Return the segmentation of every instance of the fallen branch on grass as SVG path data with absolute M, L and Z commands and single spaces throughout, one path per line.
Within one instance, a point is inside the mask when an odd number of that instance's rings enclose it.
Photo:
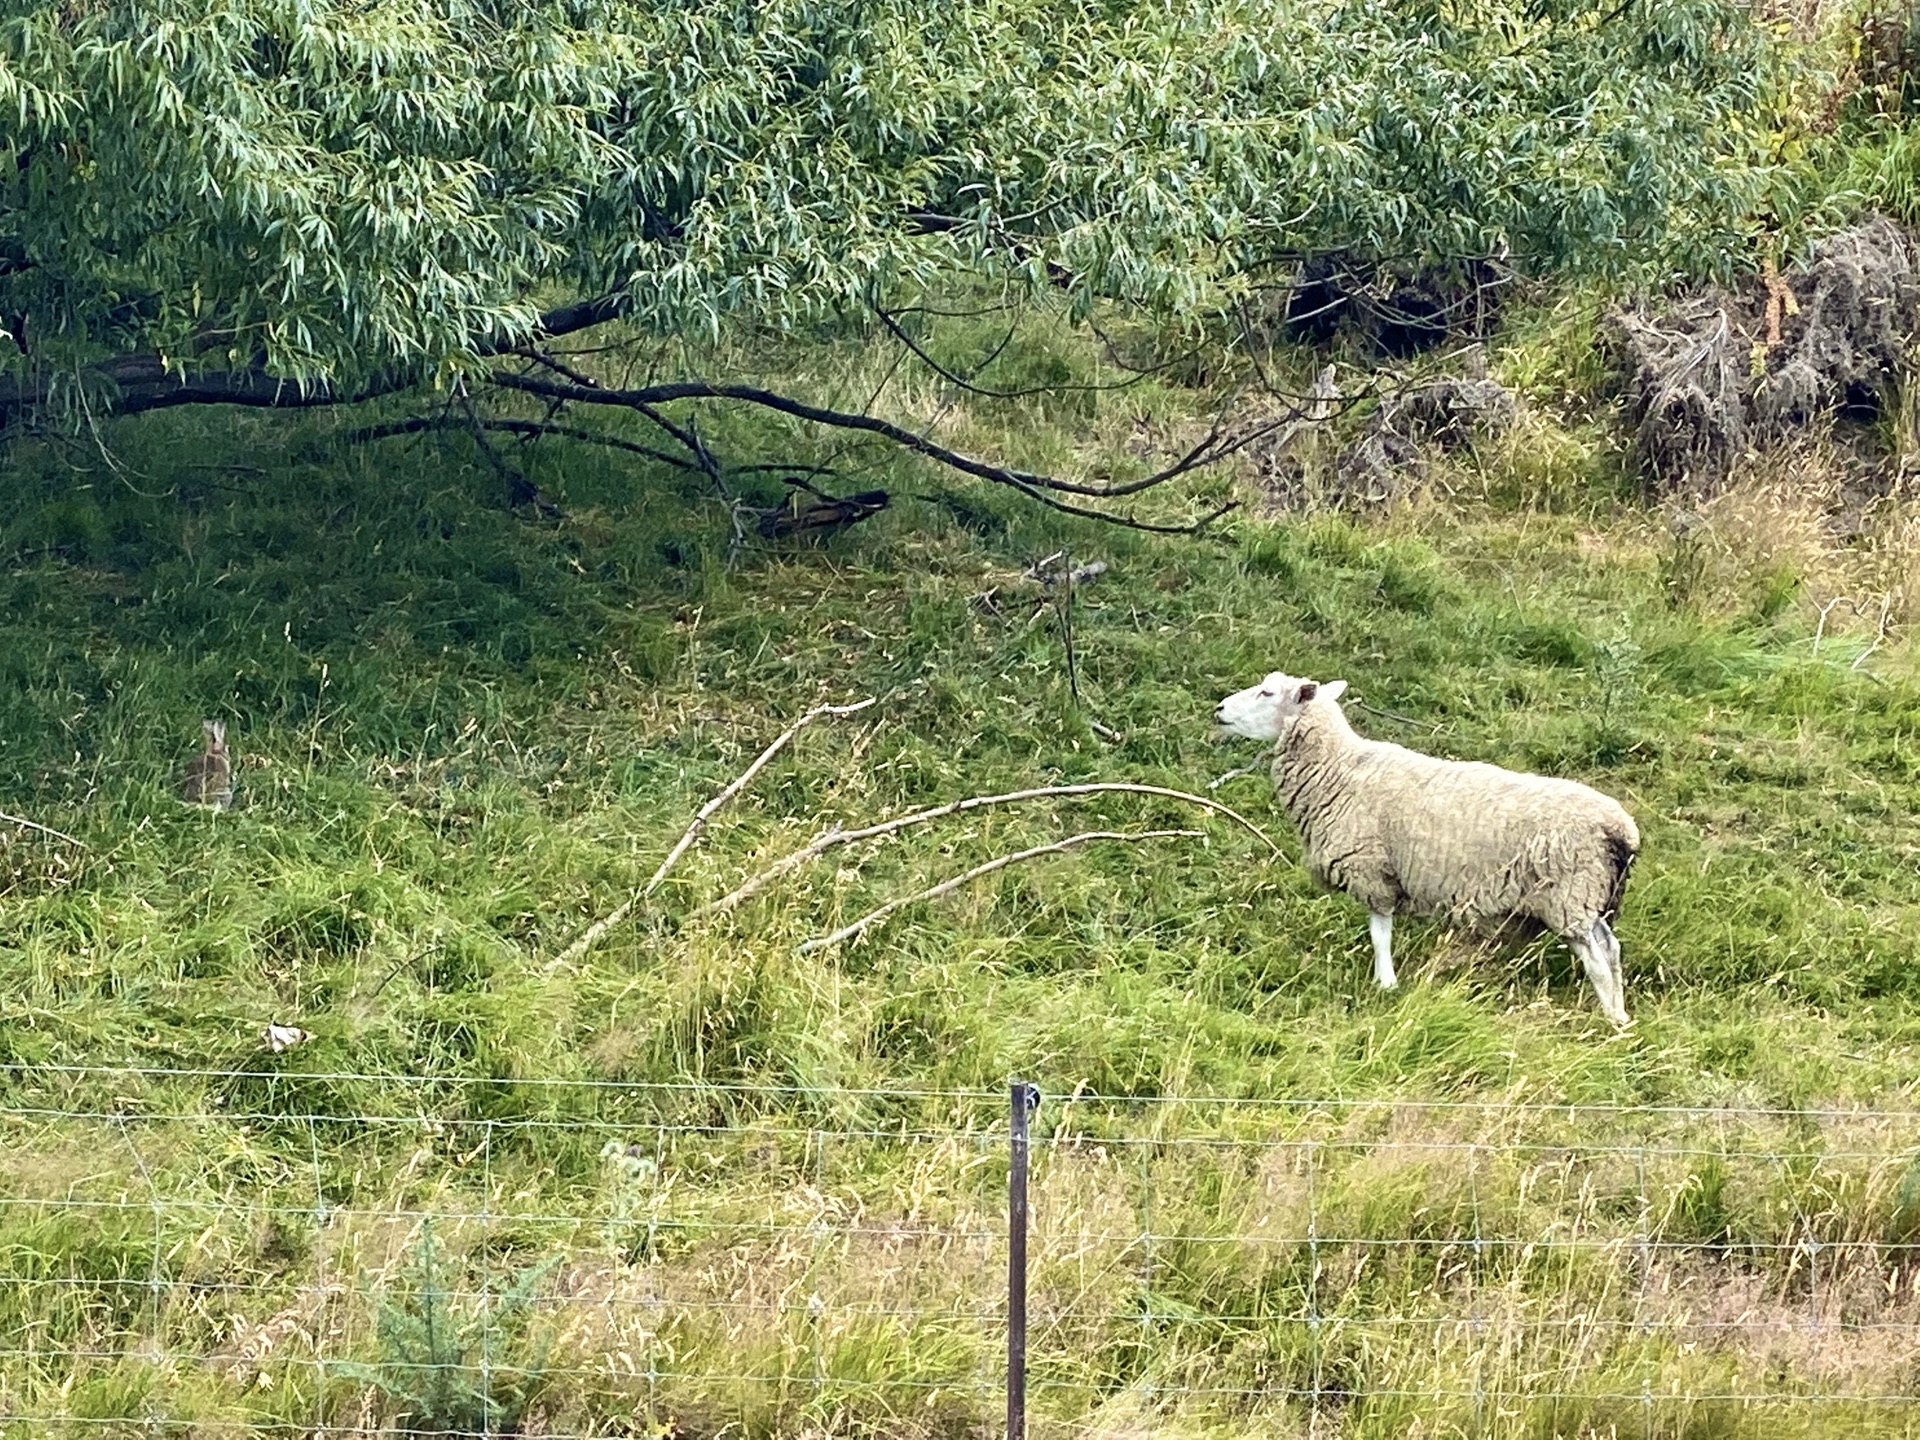
M 87 848 L 84 842 L 57 830 L 26 818 L 6 813 L 0 811 L 0 821 L 43 833 L 81 849 Z
M 644 415 L 662 403 L 679 400 L 715 400 L 745 403 L 819 425 L 871 434 L 956 471 L 1007 486 L 1054 510 L 1152 533 L 1194 534 L 1239 505 L 1238 500 L 1227 500 L 1193 521 L 1182 524 L 1160 524 L 1059 499 L 1063 495 L 1111 499 L 1133 496 L 1223 460 L 1251 444 L 1283 423 L 1276 420 L 1262 422 L 1242 433 L 1229 436 L 1219 423 L 1184 455 L 1154 474 L 1127 482 L 1084 483 L 985 462 L 941 446 L 926 436 L 874 416 L 813 405 L 755 386 L 694 381 L 671 382 L 625 390 L 554 381 L 542 376 L 497 369 L 490 377 L 495 386 L 555 401 L 626 407 Z
M 510 504 L 516 507 L 530 505 L 540 517 L 547 520 L 563 519 L 562 511 L 534 482 L 502 455 L 490 439 L 486 426 L 462 382 L 456 386 L 455 396 L 465 416 L 476 447 L 506 486 Z
M 1852 597 L 1842 596 L 1829 601 L 1820 607 L 1816 631 L 1812 644 L 1812 655 L 1818 657 L 1830 613 L 1837 607 L 1844 605 L 1858 618 L 1864 618 L 1867 612 L 1858 600 Z M 1890 591 L 1882 595 L 1875 637 L 1862 653 L 1855 658 L 1848 669 L 1857 670 L 1878 649 L 1886 637 L 1892 597 Z
M 839 716 L 859 712 L 876 703 L 874 696 L 848 705 L 821 705 L 805 713 L 769 744 L 743 772 L 706 803 L 642 889 L 601 920 L 592 924 L 555 959 L 558 966 L 576 962 L 615 926 L 622 922 L 640 901 L 651 895 L 697 838 L 715 813 L 750 784 L 757 774 L 804 728 L 822 716 Z
M 974 880 L 1018 862 L 1047 854 L 1060 852 L 1097 840 L 1136 842 L 1159 838 L 1203 838 L 1204 832 L 1184 829 L 1135 832 L 1094 831 L 1082 833 L 1054 842 L 996 858 L 913 895 L 891 901 L 830 935 L 803 942 L 796 953 L 805 953 L 833 946 L 855 937 L 897 910 L 909 905 L 944 895 Z
M 886 835 L 916 824 L 983 807 L 1049 797 L 1072 797 L 1103 793 L 1136 793 L 1186 801 L 1226 816 L 1266 844 L 1274 855 L 1281 854 L 1280 847 L 1248 819 L 1224 804 L 1205 797 L 1168 788 L 1123 782 L 1094 782 L 1085 784 L 1037 788 L 993 795 L 972 797 L 922 810 L 859 829 L 845 831 L 836 824 L 803 847 L 755 875 L 727 895 L 694 911 L 695 916 L 731 909 L 776 880 L 828 850 L 844 844 Z

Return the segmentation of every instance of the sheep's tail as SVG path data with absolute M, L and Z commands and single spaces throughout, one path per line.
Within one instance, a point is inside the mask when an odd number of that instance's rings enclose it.
M 1631 836 L 1610 828 L 1606 834 L 1606 842 L 1613 868 L 1613 877 L 1602 913 L 1602 918 L 1611 923 L 1618 915 L 1631 868 L 1637 855 L 1638 846 Z

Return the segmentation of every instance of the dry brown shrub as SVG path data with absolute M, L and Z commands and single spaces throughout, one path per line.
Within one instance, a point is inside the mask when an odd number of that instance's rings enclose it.
M 1737 467 L 1720 491 L 1691 508 L 1675 506 L 1668 514 L 1672 551 L 1668 568 L 1675 598 L 1710 613 L 1734 615 L 1791 604 L 1801 607 L 1821 639 L 1846 633 L 1889 637 L 1920 618 L 1920 503 L 1902 487 L 1876 496 L 1860 484 L 1857 464 L 1829 443 L 1811 442 L 1756 457 Z
M 1715 289 L 1659 304 L 1627 307 L 1611 315 L 1608 330 L 1626 380 L 1625 391 L 1640 471 L 1661 488 L 1698 496 L 1714 493 L 1737 473 L 1745 458 L 1820 432 L 1843 406 L 1869 406 L 1882 413 L 1897 400 L 1908 369 L 1907 340 L 1920 309 L 1913 242 L 1903 228 L 1881 216 L 1821 241 L 1806 266 L 1783 276 L 1770 273 L 1739 290 Z

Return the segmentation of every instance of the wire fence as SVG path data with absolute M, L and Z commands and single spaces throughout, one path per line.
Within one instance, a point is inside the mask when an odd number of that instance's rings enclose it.
M 0 1435 L 226 1436 L 867 1434 L 1083 1436 L 1214 1429 L 1282 1435 L 1910 1435 L 1920 1422 L 1920 1113 L 1897 1110 L 1646 1107 L 1090 1094 L 1042 1096 L 1022 1165 L 1007 1091 L 503 1080 L 257 1070 L 19 1066 L 0 1071 Z

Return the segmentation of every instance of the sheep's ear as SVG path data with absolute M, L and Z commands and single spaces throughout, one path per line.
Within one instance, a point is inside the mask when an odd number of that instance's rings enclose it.
M 1297 695 L 1297 702 L 1304 705 L 1314 699 L 1319 689 L 1318 683 L 1311 681 L 1303 681 L 1300 686 Z
M 1347 682 L 1343 680 L 1332 680 L 1320 686 L 1319 691 L 1321 697 L 1331 701 L 1337 701 L 1344 693 L 1347 688 Z

